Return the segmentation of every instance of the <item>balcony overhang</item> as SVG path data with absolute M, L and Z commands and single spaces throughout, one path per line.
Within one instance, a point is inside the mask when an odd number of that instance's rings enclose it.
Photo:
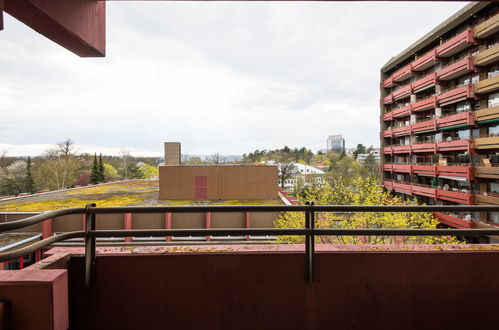
M 473 93 L 473 85 L 465 85 L 463 86 L 459 86 L 438 95 L 438 101 L 440 106 L 443 106 L 459 102 L 465 100 L 469 98 L 475 98 L 475 95 Z
M 397 82 L 401 82 L 406 80 L 410 78 L 412 75 L 412 64 L 410 63 L 397 71 L 392 75 L 393 79 L 393 81 Z
M 413 71 L 424 71 L 435 65 L 437 58 L 436 49 L 432 50 L 413 61 Z
M 475 149 L 483 150 L 484 149 L 499 149 L 499 136 L 495 136 L 491 137 L 477 138 L 474 139 Z
M 485 66 L 493 63 L 499 60 L 499 45 L 497 45 L 493 47 L 483 51 L 474 56 L 474 62 L 475 66 Z
M 449 57 L 460 52 L 469 47 L 475 44 L 475 41 L 473 37 L 473 29 L 467 29 L 450 39 L 445 42 L 441 45 L 436 48 L 437 56 L 440 57 Z
M 437 99 L 436 95 L 431 97 L 427 98 L 411 104 L 411 108 L 413 112 L 424 111 L 434 109 L 436 108 L 437 104 Z
M 497 14 L 483 22 L 475 26 L 474 30 L 474 34 L 475 38 L 486 38 L 499 31 L 499 14 Z
M 496 75 L 496 76 L 483 80 L 475 84 L 474 92 L 477 94 L 480 94 L 493 92 L 499 90 L 499 75 Z
M 437 121 L 434 119 L 430 120 L 429 120 L 413 124 L 412 125 L 412 132 L 415 134 L 420 134 L 422 133 L 435 131 L 437 127 Z
M 475 71 L 475 69 L 472 57 L 467 57 L 463 59 L 449 65 L 445 67 L 437 72 L 438 80 L 445 81 L 451 80 L 461 76 L 468 73 Z
M 426 90 L 435 86 L 436 82 L 436 73 L 432 73 L 412 83 L 412 88 L 414 92 L 414 93 L 418 93 L 422 91 Z
M 438 118 L 437 121 L 439 130 L 440 129 L 449 128 L 447 129 L 453 128 L 457 128 L 464 127 L 472 125 L 474 125 L 474 117 L 472 112 L 462 112 L 464 113 L 460 113 L 444 117 Z
M 478 178 L 486 178 L 499 180 L 499 167 L 483 166 L 475 166 L 474 169 L 474 176 Z

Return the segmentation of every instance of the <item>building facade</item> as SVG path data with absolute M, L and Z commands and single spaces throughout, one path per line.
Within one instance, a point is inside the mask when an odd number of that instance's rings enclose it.
M 333 152 L 341 154 L 345 151 L 345 139 L 341 136 L 343 135 L 330 135 L 327 140 L 327 152 Z
M 400 54 L 392 58 L 381 70 L 381 82 L 380 86 L 382 167 L 385 187 L 401 195 L 416 198 L 420 203 L 444 205 L 449 204 L 480 204 L 499 205 L 499 3 L 477 2 L 466 6 Z M 442 224 L 458 228 L 482 227 L 499 224 L 499 214 L 495 212 L 470 214 L 436 214 Z

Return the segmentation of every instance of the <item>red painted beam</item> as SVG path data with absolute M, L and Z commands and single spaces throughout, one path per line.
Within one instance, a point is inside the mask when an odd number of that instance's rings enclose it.
M 205 215 L 205 227 L 206 229 L 210 229 L 211 227 L 211 212 L 206 212 Z M 211 236 L 206 236 L 206 241 L 211 241 Z
M 101 57 L 105 56 L 105 22 L 106 6 L 105 1 L 81 0 L 0 0 L 0 4 L 4 2 L 4 10 L 11 15 L 46 37 L 81 57 Z M 2 21 L 0 18 L 0 26 Z
M 127 230 L 131 230 L 133 229 L 132 218 L 132 213 L 124 213 L 124 229 Z M 125 242 L 131 242 L 133 241 L 133 237 L 125 237 Z
M 165 228 L 168 229 L 172 229 L 172 214 L 171 212 L 167 212 L 166 214 L 165 212 Z M 166 239 L 166 241 L 172 241 L 172 236 L 167 236 Z
M 42 239 L 45 239 L 50 237 L 54 235 L 52 225 L 52 219 L 48 219 L 42 222 Z

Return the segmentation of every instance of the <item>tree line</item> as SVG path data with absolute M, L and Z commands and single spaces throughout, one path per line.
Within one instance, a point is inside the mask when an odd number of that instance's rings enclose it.
M 21 193 L 32 193 L 44 190 L 55 190 L 105 182 L 127 179 L 150 179 L 158 176 L 158 166 L 161 159 L 153 157 L 132 157 L 128 151 L 122 151 L 120 156 L 108 156 L 84 153 L 79 153 L 76 145 L 72 140 L 68 139 L 46 150 L 42 155 L 33 158 L 11 157 L 5 152 L 0 152 L 0 196 L 17 195 Z

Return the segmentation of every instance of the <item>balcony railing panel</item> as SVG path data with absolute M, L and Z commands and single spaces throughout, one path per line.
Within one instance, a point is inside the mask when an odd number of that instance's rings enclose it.
M 412 83 L 412 88 L 415 94 L 416 93 L 425 90 L 434 86 L 435 86 L 436 82 L 436 73 L 432 73 Z
M 397 192 L 403 193 L 407 194 L 412 195 L 412 186 L 409 184 L 393 182 L 393 190 L 395 190 Z
M 431 119 L 433 120 L 429 120 L 418 123 L 412 124 L 412 132 L 414 133 L 418 133 L 435 131 L 437 128 L 437 120 L 435 119 Z
M 435 64 L 437 57 L 436 49 L 434 49 L 423 55 L 417 59 L 413 61 L 413 63 L 412 67 L 414 71 L 423 71 L 429 68 Z
M 474 44 L 475 42 L 473 35 L 473 29 L 467 29 L 450 39 L 445 42 L 441 45 L 436 48 L 437 56 L 440 57 L 448 57 L 460 52 Z
M 438 80 L 451 80 L 470 72 L 475 71 L 475 68 L 472 57 L 466 57 L 441 69 L 437 73 Z
M 440 220 L 439 221 L 445 224 L 455 228 L 473 228 L 473 222 L 459 218 L 459 217 L 443 213 L 437 212 L 433 215 Z
M 412 65 L 411 63 L 409 64 L 397 71 L 392 75 L 394 81 L 397 82 L 401 82 L 409 78 L 412 74 Z
M 437 189 L 437 194 L 436 198 L 442 200 L 444 200 L 458 203 L 462 204 L 471 205 L 473 204 L 473 194 L 456 191 L 449 190 Z
M 479 24 L 474 27 L 474 36 L 477 38 L 485 38 L 499 31 L 499 14 L 494 15 L 494 16 Z
M 392 167 L 394 172 L 403 173 L 411 173 L 411 165 L 403 164 L 393 164 Z
M 499 90 L 499 75 L 496 75 L 496 76 L 483 80 L 475 84 L 474 92 L 477 94 L 488 93 Z
M 393 187 L 393 182 L 388 180 L 385 180 L 384 183 L 385 188 L 390 189 L 390 191 Z
M 403 145 L 399 146 L 393 146 L 392 149 L 392 153 L 397 154 L 406 154 L 411 152 L 411 145 Z
M 438 101 L 441 106 L 459 102 L 465 100 L 469 98 L 474 98 L 475 96 L 473 92 L 473 88 L 472 85 L 466 85 L 462 86 L 459 86 L 444 92 L 438 95 Z
M 485 194 L 481 193 L 483 194 L 476 194 L 474 195 L 475 199 L 475 203 L 479 205 L 499 205 L 499 195 L 495 194 L 489 194 L 491 193 Z
M 410 115 L 411 113 L 411 106 L 409 105 L 398 108 L 392 111 L 394 119 L 395 118 L 402 118 Z
M 387 95 L 387 96 L 383 98 L 383 104 L 392 104 L 394 102 L 393 97 L 393 96 L 394 95 L 391 94 Z
M 499 149 L 499 136 L 495 136 L 491 137 L 477 138 L 474 139 L 475 149 Z
M 392 152 L 392 147 L 384 147 L 383 150 L 383 154 L 391 154 Z
M 433 96 L 428 98 L 427 98 L 411 104 L 411 110 L 415 112 L 428 110 L 437 108 L 436 107 L 437 96 Z
M 481 123 L 491 121 L 499 120 L 499 106 L 494 107 L 482 109 L 474 112 L 474 118 L 476 122 Z
M 493 63 L 499 60 L 499 45 L 490 48 L 480 52 L 480 53 L 474 56 L 474 62 L 475 66 L 485 66 Z
M 412 168 L 413 173 L 415 174 L 429 176 L 435 177 L 437 174 L 437 170 L 436 172 L 437 167 L 434 165 L 413 165 Z
M 389 112 L 384 114 L 383 117 L 383 121 L 389 121 L 393 120 L 393 111 L 391 111 Z
M 383 132 L 383 136 L 384 138 L 388 138 L 393 136 L 393 131 L 392 129 L 388 129 Z
M 424 196 L 432 198 L 435 198 L 436 194 L 436 190 L 435 188 L 419 186 L 417 185 L 413 185 L 412 188 L 412 193 L 416 195 Z
M 495 167 L 489 166 L 475 166 L 474 169 L 474 176 L 478 178 L 482 178 L 497 179 L 499 180 L 499 166 L 493 166 Z
M 467 179 L 468 180 L 473 180 L 473 170 L 471 166 L 437 166 L 437 172 L 439 176 L 458 177 L 463 177 Z
M 393 129 L 393 135 L 396 136 L 403 136 L 410 135 L 411 133 L 411 126 L 409 125 L 405 126 L 399 127 Z
M 412 145 L 412 152 L 415 153 L 436 153 L 436 144 L 434 143 L 417 143 Z
M 472 112 L 465 112 L 439 118 L 437 120 L 438 126 L 440 129 L 443 128 L 452 128 L 458 126 L 467 126 L 474 125 L 474 117 Z
M 383 83 L 383 87 L 385 88 L 389 88 L 395 86 L 393 79 L 393 76 L 390 76 L 390 77 L 386 79 Z
M 383 169 L 384 171 L 391 172 L 393 169 L 393 165 L 391 164 L 383 164 Z
M 446 141 L 437 143 L 437 148 L 438 152 L 454 151 L 458 151 L 462 150 L 467 151 L 469 152 L 472 148 L 472 144 L 471 140 L 467 139 L 459 139 L 461 140 Z
M 411 85 L 412 84 L 409 84 L 396 90 L 392 93 L 394 101 L 395 100 L 399 100 L 410 96 L 412 90 Z

